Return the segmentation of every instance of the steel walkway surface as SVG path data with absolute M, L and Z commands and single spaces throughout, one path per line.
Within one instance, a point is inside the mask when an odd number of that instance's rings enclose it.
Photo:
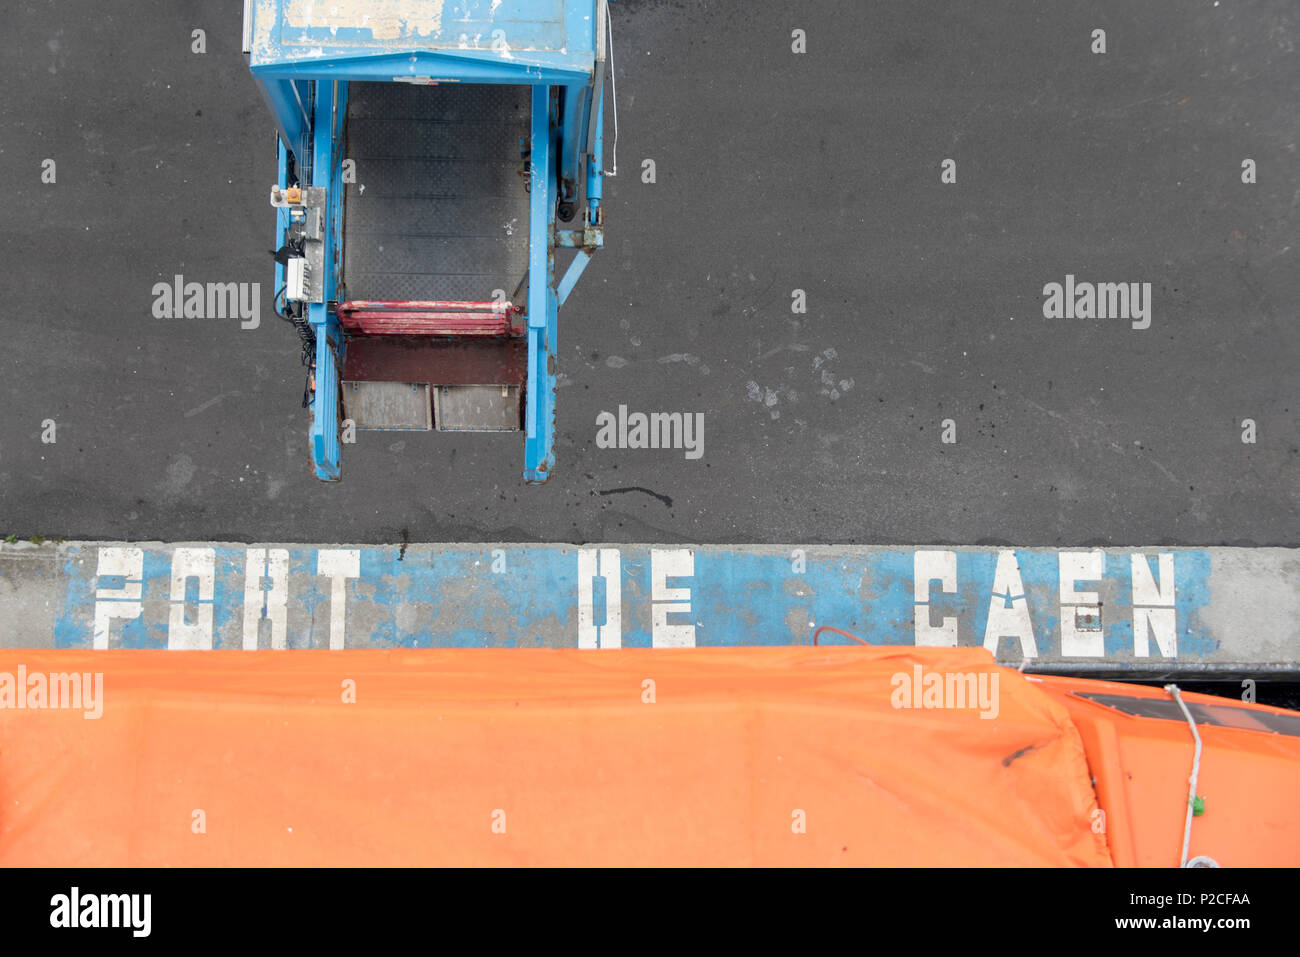
M 489 300 L 497 288 L 510 295 L 526 273 L 528 249 L 528 199 L 521 146 L 529 134 L 530 106 L 528 87 L 492 85 L 412 85 L 389 83 L 352 83 L 349 92 L 346 157 L 355 162 L 355 182 L 347 183 L 344 212 L 343 277 L 349 299 L 410 300 Z

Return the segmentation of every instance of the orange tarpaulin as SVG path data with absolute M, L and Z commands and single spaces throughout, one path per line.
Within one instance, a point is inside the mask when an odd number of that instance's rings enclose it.
M 1002 865 L 1110 865 L 1106 841 L 1091 828 L 1096 802 L 1079 734 L 1062 706 L 1014 671 L 996 667 L 983 649 L 753 648 L 726 649 L 344 651 L 336 652 L 0 651 L 0 698 L 3 674 L 103 673 L 102 717 L 87 719 L 79 709 L 0 709 L 0 863 L 7 865 L 671 865 L 983 864 Z M 973 692 L 967 707 L 932 708 L 910 683 L 924 672 L 967 675 L 998 693 L 982 707 Z

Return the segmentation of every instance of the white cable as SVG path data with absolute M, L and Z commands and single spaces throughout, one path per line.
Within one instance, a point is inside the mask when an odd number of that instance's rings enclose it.
M 1195 722 L 1181 697 L 1179 689 L 1175 683 L 1164 686 L 1164 690 L 1172 696 L 1181 709 L 1191 729 L 1195 744 L 1195 748 L 1191 774 L 1189 780 L 1189 789 L 1180 867 L 1187 867 L 1192 822 L 1194 815 L 1194 807 L 1202 744 Z
M 612 113 L 614 132 L 612 151 L 613 168 L 609 171 L 604 171 L 603 176 L 617 176 L 617 152 L 618 130 L 617 103 L 613 40 L 612 35 L 612 19 L 607 2 L 605 6 L 610 66 L 611 98 Z

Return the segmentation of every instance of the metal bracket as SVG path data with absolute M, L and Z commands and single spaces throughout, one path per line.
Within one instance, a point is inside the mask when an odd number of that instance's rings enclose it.
M 556 230 L 556 248 L 574 248 L 592 250 L 603 248 L 603 226 L 588 226 L 581 230 Z
M 271 188 L 270 203 L 274 208 L 289 210 L 290 222 L 284 238 L 287 243 L 300 243 L 306 263 L 306 302 L 324 303 L 324 287 L 323 280 L 325 263 L 324 242 L 324 218 L 327 213 L 328 191 L 323 187 L 284 188 L 277 185 Z

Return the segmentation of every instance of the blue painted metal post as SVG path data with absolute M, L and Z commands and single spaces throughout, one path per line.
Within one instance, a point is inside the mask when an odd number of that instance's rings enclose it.
M 559 155 L 557 160 L 559 168 L 559 182 L 568 185 L 574 193 L 568 198 L 576 200 L 582 166 L 583 151 L 585 147 L 586 129 L 584 120 L 589 93 L 588 85 L 573 84 L 562 87 L 563 113 L 561 120 L 561 137 L 559 143 Z M 565 198 L 561 193 L 560 200 Z
M 526 403 L 525 480 L 533 484 L 546 481 L 554 464 L 554 417 L 555 413 L 557 306 L 554 279 L 554 185 L 556 166 L 551 86 L 539 84 L 532 87 L 532 100 L 528 312 L 528 373 Z
M 318 80 L 313 135 L 312 185 L 327 188 L 328 210 L 324 220 L 324 254 L 323 275 L 312 278 L 313 282 L 323 284 L 323 302 L 309 304 L 308 317 L 316 336 L 315 393 L 310 441 L 317 478 L 334 481 L 341 478 L 338 357 L 342 355 L 342 334 L 337 318 L 329 312 L 329 303 L 336 295 L 339 226 L 341 222 L 341 157 L 334 154 L 334 144 L 343 142 L 340 134 L 345 110 L 346 84 Z
M 277 208 L 276 213 L 276 228 L 274 244 L 274 248 L 278 250 L 284 243 L 287 229 L 291 223 L 288 208 Z M 277 159 L 277 176 L 276 183 L 283 186 L 287 185 L 288 155 L 288 149 L 282 139 L 278 142 Z M 277 259 L 274 264 L 274 292 L 276 296 L 285 283 L 284 267 Z M 273 309 L 278 308 L 273 301 Z
M 587 182 L 586 186 L 588 210 L 588 222 L 593 225 L 597 225 L 600 219 L 599 212 L 603 195 L 603 89 L 595 91 L 595 99 L 592 107 L 596 112 L 595 137 L 594 142 L 588 145 L 589 152 L 587 170 Z

